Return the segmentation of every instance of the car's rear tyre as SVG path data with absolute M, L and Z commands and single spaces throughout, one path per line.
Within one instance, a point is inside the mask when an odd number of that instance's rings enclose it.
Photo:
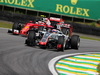
M 29 31 L 28 36 L 26 42 L 27 45 L 30 46 L 35 46 L 36 44 L 36 35 L 35 31 Z
M 64 27 L 62 27 L 61 30 L 63 34 L 68 35 L 69 33 L 69 29 Z
M 12 32 L 13 32 L 15 31 L 13 30 L 18 30 L 20 33 L 21 27 L 18 22 L 15 22 L 12 27 Z M 13 33 L 13 34 L 14 34 L 15 33 Z
M 21 28 L 18 22 L 15 22 L 12 27 L 12 29 L 16 29 L 19 30 Z
M 65 43 L 64 36 L 59 36 L 58 39 L 58 45 L 61 45 L 61 47 L 56 49 L 59 51 L 64 51 L 65 47 Z
M 77 51 L 80 45 L 80 37 L 77 35 L 72 35 L 71 40 L 71 48 L 73 49 L 77 49 Z

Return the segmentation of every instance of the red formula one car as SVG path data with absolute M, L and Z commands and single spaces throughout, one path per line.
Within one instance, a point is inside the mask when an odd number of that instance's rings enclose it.
M 17 23 L 15 23 L 13 24 L 12 29 L 10 29 L 9 28 L 8 33 L 18 34 L 16 35 L 20 34 L 23 35 L 27 35 L 28 31 L 34 28 L 34 29 L 38 30 L 39 29 L 43 29 L 44 28 L 51 27 L 53 26 L 47 25 L 46 24 L 46 23 L 39 21 L 35 23 L 34 23 L 31 21 L 25 24 Z M 40 27 L 41 27 L 41 28 L 40 28 Z

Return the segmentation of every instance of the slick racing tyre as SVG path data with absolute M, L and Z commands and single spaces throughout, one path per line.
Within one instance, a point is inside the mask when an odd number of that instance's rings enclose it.
M 30 46 L 35 46 L 36 44 L 36 35 L 35 31 L 29 31 L 28 36 L 26 42 L 27 45 Z
M 80 37 L 77 35 L 72 35 L 71 40 L 71 48 L 73 49 L 77 49 L 77 51 L 80 45 Z
M 64 36 L 59 36 L 58 39 L 58 43 L 57 48 L 58 46 L 57 50 L 62 51 L 64 51 L 65 47 L 65 45 Z M 59 46 L 60 46 L 60 47 L 59 48 Z
M 19 30 L 20 28 L 20 26 L 18 22 L 15 22 L 12 27 L 12 29 L 16 29 Z
M 62 27 L 61 30 L 63 34 L 68 35 L 69 35 L 69 29 L 64 27 Z
M 12 32 L 13 32 L 15 31 L 13 30 L 18 30 L 20 33 L 21 27 L 18 22 L 15 22 L 12 27 Z M 15 33 L 13 33 L 13 34 L 14 34 Z
M 36 32 L 31 30 L 32 31 L 29 31 L 28 35 L 28 39 L 33 40 L 31 39 L 36 39 Z

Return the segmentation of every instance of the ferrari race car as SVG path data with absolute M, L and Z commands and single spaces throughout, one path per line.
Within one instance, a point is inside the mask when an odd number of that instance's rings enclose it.
M 64 20 L 60 18 L 51 17 L 49 18 L 40 18 L 35 22 L 31 21 L 25 24 L 19 23 L 17 22 L 13 24 L 12 29 L 10 29 L 9 28 L 8 33 L 18 34 L 16 35 L 20 34 L 23 35 L 27 35 L 29 30 L 33 29 L 34 27 L 37 31 L 38 29 L 38 27 L 41 26 L 45 28 L 50 28 L 48 27 L 59 29 L 61 30 L 61 26 L 65 26 L 69 27 L 67 26 L 71 27 L 68 29 L 70 29 L 70 33 L 72 33 L 72 27 L 70 25 L 64 24 Z
M 9 28 L 8 33 L 18 34 L 16 35 L 20 34 L 23 35 L 27 35 L 29 30 L 33 29 L 33 28 L 37 30 L 39 30 L 37 29 L 41 26 L 45 28 L 49 27 L 53 27 L 50 25 L 46 25 L 46 23 L 39 21 L 35 23 L 34 23 L 31 21 L 25 24 L 17 23 L 15 23 L 13 24 L 12 29 L 10 29 Z
M 69 31 L 68 33 L 69 29 L 67 28 L 62 27 L 64 28 L 61 29 L 65 31 L 65 32 L 64 34 L 61 30 L 57 29 L 48 29 L 47 31 L 43 31 L 39 32 L 38 36 L 34 30 L 30 31 L 28 36 L 26 40 L 25 39 L 25 44 L 29 46 L 36 46 L 37 45 L 41 48 L 56 49 L 59 51 L 63 51 L 68 48 L 77 49 L 79 48 L 80 44 L 80 37 L 77 35 L 75 35 L 69 36 Z M 66 29 L 66 31 L 64 30 Z

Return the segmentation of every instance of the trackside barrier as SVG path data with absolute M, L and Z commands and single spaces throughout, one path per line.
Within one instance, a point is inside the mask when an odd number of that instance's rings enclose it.
M 87 25 L 80 24 L 76 23 L 71 23 L 71 24 L 73 27 L 73 31 L 76 32 L 80 33 L 93 35 L 100 36 L 100 28 L 95 27 Z
M 14 22 L 26 22 L 30 20 L 34 20 L 37 18 L 32 16 L 27 15 L 19 14 L 12 13 L 1 11 L 0 12 L 0 20 L 4 20 Z M 93 35 L 100 36 L 100 28 L 98 28 L 86 25 L 75 23 L 67 22 L 65 23 L 70 23 L 73 27 L 73 32 L 75 32 L 87 34 Z
M 30 20 L 34 21 L 35 19 L 35 17 L 23 14 L 9 13 L 11 12 L 0 11 L 0 19 L 3 20 L 15 22 L 26 22 Z

